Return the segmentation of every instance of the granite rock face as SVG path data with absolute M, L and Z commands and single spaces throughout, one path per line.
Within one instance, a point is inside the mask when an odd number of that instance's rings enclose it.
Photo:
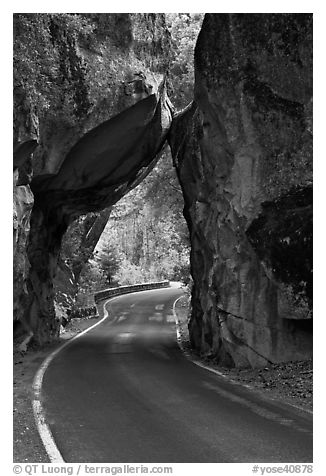
M 27 329 L 32 332 L 35 341 L 42 344 L 55 339 L 59 333 L 60 321 L 54 310 L 54 281 L 57 270 L 62 238 L 70 223 L 80 215 L 107 209 L 143 179 L 155 164 L 172 120 L 172 106 L 167 96 L 164 76 L 168 67 L 170 38 L 163 14 L 15 14 L 14 19 L 15 42 L 14 137 L 17 144 L 29 140 L 37 140 L 37 146 L 30 162 L 32 180 L 30 186 L 34 202 L 30 217 L 30 231 L 26 233 L 25 246 L 29 272 L 21 275 L 22 286 L 27 292 L 24 308 L 16 301 L 18 308 L 17 313 Z
M 30 162 L 32 153 L 38 144 L 34 139 L 20 142 L 14 144 L 13 177 L 13 260 L 14 264 L 13 269 L 13 315 L 15 335 L 28 334 L 29 330 L 24 321 L 24 310 L 28 296 L 26 285 L 26 281 L 28 276 L 30 265 L 26 251 L 30 228 L 30 218 L 34 201 L 33 194 L 30 187 L 31 175 L 31 166 Z
M 17 171 L 14 175 L 13 210 L 13 251 L 14 265 L 13 274 L 14 282 L 13 293 L 14 303 L 13 314 L 14 322 L 20 321 L 23 313 L 24 305 L 24 301 L 27 297 L 26 280 L 29 270 L 29 262 L 26 252 L 26 248 L 30 226 L 30 217 L 34 201 L 34 198 L 29 185 L 25 185 L 17 186 Z
M 212 356 L 227 366 L 259 366 L 271 362 L 300 359 L 311 356 L 312 348 L 311 318 L 312 150 L 311 114 L 312 106 L 312 16 L 308 14 L 206 14 L 195 50 L 195 102 L 173 120 L 169 140 L 184 195 L 185 213 L 191 236 L 191 267 L 193 279 L 192 314 L 189 326 L 192 345 L 199 351 Z
M 34 178 L 31 184 L 35 199 L 31 220 L 31 229 L 28 250 L 28 255 L 31 265 L 28 284 L 28 290 L 30 298 L 29 311 L 29 323 L 36 332 L 38 342 L 43 343 L 55 338 L 59 331 L 59 322 L 53 308 L 53 281 L 56 273 L 62 238 L 72 220 L 80 215 L 110 207 L 144 178 L 156 162 L 173 118 L 163 84 L 162 88 L 157 94 L 153 94 L 87 133 L 70 151 L 57 174 L 39 176 Z
M 15 81 L 15 115 L 14 119 L 15 159 L 15 265 L 17 280 L 14 318 L 22 322 L 38 343 L 48 343 L 59 335 L 60 320 L 54 309 L 54 283 L 63 235 L 74 219 L 81 215 L 109 208 L 148 174 L 155 164 L 163 144 L 168 137 L 184 196 L 186 217 L 191 237 L 191 270 L 193 278 L 192 314 L 189 326 L 192 346 L 228 366 L 259 366 L 271 362 L 301 359 L 312 355 L 312 283 L 311 278 L 312 202 L 312 14 L 206 14 L 195 50 L 195 80 L 194 101 L 187 109 L 176 115 L 166 93 L 164 74 L 168 68 L 170 39 L 163 14 L 19 14 L 17 22 L 17 71 L 22 72 Z M 40 68 L 38 43 L 47 58 Z

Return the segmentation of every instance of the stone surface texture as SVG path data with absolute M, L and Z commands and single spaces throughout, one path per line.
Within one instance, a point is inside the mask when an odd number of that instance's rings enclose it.
M 26 252 L 26 248 L 30 227 L 30 217 L 34 201 L 34 198 L 29 185 L 23 185 L 17 186 L 18 170 L 14 173 L 13 196 L 13 257 L 14 261 L 13 276 L 13 316 L 14 322 L 20 321 L 23 313 L 25 300 L 27 296 L 26 281 L 29 270 L 29 262 Z
M 74 15 L 46 14 L 21 14 L 16 17 L 15 33 L 21 40 L 17 45 L 17 59 L 22 49 L 29 54 L 34 48 L 34 24 L 43 34 L 39 41 L 44 41 L 44 68 L 37 78 L 38 64 L 32 67 L 34 86 L 41 91 L 34 91 L 26 78 L 15 81 L 14 100 L 14 133 L 15 149 L 21 148 L 24 142 L 36 140 L 38 145 L 29 159 L 31 170 L 30 199 L 34 198 L 33 208 L 29 207 L 30 230 L 25 226 L 26 265 L 24 271 L 15 265 L 26 301 L 22 308 L 19 298 L 14 300 L 18 308 L 16 314 L 38 344 L 44 344 L 58 337 L 61 319 L 55 314 L 53 284 L 57 270 L 62 238 L 70 223 L 81 214 L 100 211 L 111 206 L 145 177 L 155 164 L 172 120 L 172 105 L 167 97 L 164 76 L 167 70 L 169 59 L 170 36 L 165 24 L 164 14 L 85 14 L 86 22 L 92 21 L 92 34 L 88 35 L 85 28 L 77 35 Z M 45 57 L 49 50 L 56 64 L 47 65 Z M 22 173 L 21 154 L 16 159 L 18 174 Z M 26 64 L 34 62 L 34 57 L 27 57 Z M 23 204 L 21 193 L 15 197 Z M 46 76 L 46 88 L 44 84 L 44 69 Z M 16 209 L 23 208 L 16 203 Z
M 168 69 L 171 39 L 165 24 L 165 14 L 84 14 L 89 25 L 80 32 L 81 19 L 68 14 L 20 14 L 16 35 L 22 35 L 16 51 L 24 67 L 32 63 L 35 76 L 14 82 L 14 229 L 15 317 L 40 345 L 58 338 L 61 321 L 54 308 L 54 283 L 63 235 L 77 216 L 109 208 L 145 177 L 155 165 L 161 149 L 168 138 L 184 197 L 186 218 L 191 237 L 192 311 L 189 327 L 191 343 L 196 350 L 228 366 L 263 366 L 269 363 L 310 358 L 312 350 L 312 250 L 312 14 L 206 14 L 195 50 L 195 83 L 193 103 L 176 115 L 166 92 L 165 74 Z M 44 41 L 44 51 L 50 58 L 41 71 L 36 58 L 23 56 L 33 50 L 33 42 Z M 44 35 L 34 38 L 33 21 Z M 92 35 L 86 33 L 92 19 Z
M 229 366 L 259 366 L 267 363 L 310 358 L 312 350 L 311 314 L 312 206 L 312 133 L 311 129 L 312 87 L 312 16 L 308 14 L 206 14 L 195 50 L 195 99 L 193 104 L 174 118 L 169 139 L 185 201 L 185 215 L 191 234 L 191 267 L 193 279 L 192 312 L 189 325 L 191 342 L 195 349 Z

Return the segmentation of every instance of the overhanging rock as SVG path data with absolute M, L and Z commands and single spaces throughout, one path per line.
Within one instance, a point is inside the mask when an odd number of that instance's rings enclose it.
M 50 201 L 49 207 L 54 204 L 63 208 L 66 214 L 79 214 L 102 209 L 113 204 L 138 183 L 149 171 L 155 164 L 155 160 L 165 141 L 172 119 L 172 105 L 167 97 L 164 81 L 157 92 L 151 95 L 90 131 L 75 144 L 66 157 L 57 175 L 44 175 L 36 177 L 31 184 L 34 194 L 42 197 L 42 203 Z
M 156 93 L 151 95 L 85 134 L 72 148 L 65 158 L 57 174 L 40 175 L 34 178 L 31 185 L 35 199 L 31 220 L 31 229 L 28 256 L 31 266 L 28 283 L 29 304 L 26 310 L 26 321 L 38 343 L 43 343 L 53 340 L 59 333 L 60 323 L 55 314 L 53 302 L 54 296 L 53 285 L 62 238 L 70 222 L 79 215 L 92 211 L 98 211 L 111 206 L 130 190 L 140 183 L 155 165 L 166 139 L 172 120 L 172 105 L 167 97 L 164 81 Z

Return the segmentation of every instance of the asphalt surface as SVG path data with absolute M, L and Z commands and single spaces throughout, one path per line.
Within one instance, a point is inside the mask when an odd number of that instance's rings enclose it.
M 67 347 L 55 357 L 44 376 L 42 398 L 47 420 L 57 446 L 66 462 L 121 463 L 208 462 L 212 463 L 275 462 L 312 462 L 312 416 L 304 411 L 279 403 L 266 400 L 242 386 L 230 383 L 224 378 L 197 366 L 186 358 L 178 347 L 172 309 L 174 300 L 183 293 L 181 289 L 174 288 L 139 292 L 115 298 L 110 305 L 110 318 Z

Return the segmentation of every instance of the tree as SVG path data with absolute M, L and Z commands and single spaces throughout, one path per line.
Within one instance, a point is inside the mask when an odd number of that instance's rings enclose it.
M 194 51 L 195 45 L 201 26 L 204 14 L 184 13 L 173 13 L 166 14 L 167 24 L 171 34 L 173 42 L 173 57 L 170 66 L 171 91 L 169 93 L 174 104 L 178 109 L 182 109 L 193 100 L 194 72 Z
M 120 265 L 121 260 L 117 251 L 113 248 L 107 248 L 103 254 L 98 258 L 98 262 L 99 266 L 103 273 L 105 277 L 105 284 L 111 285 L 114 277 L 117 272 L 118 272 Z
M 182 213 L 183 205 L 182 193 L 173 167 L 169 149 L 166 149 L 162 154 L 161 159 L 148 177 L 143 181 L 141 185 L 132 191 L 113 207 L 110 220 L 103 235 L 101 249 L 115 249 L 122 258 L 120 269 L 116 276 L 120 284 L 131 284 L 144 281 L 167 279 L 179 279 L 188 280 L 189 270 L 189 251 L 190 247 L 188 229 Z
M 19 112 L 21 107 L 32 107 L 39 121 L 46 117 L 49 121 L 51 116 L 55 123 L 64 122 L 67 126 L 76 123 L 81 117 L 86 115 L 90 107 L 90 104 L 85 83 L 86 79 L 86 73 L 84 65 L 77 52 L 77 40 L 91 36 L 94 29 L 94 25 L 89 18 L 79 14 L 69 14 L 22 13 L 24 14 L 14 14 L 14 99 L 15 111 Z

